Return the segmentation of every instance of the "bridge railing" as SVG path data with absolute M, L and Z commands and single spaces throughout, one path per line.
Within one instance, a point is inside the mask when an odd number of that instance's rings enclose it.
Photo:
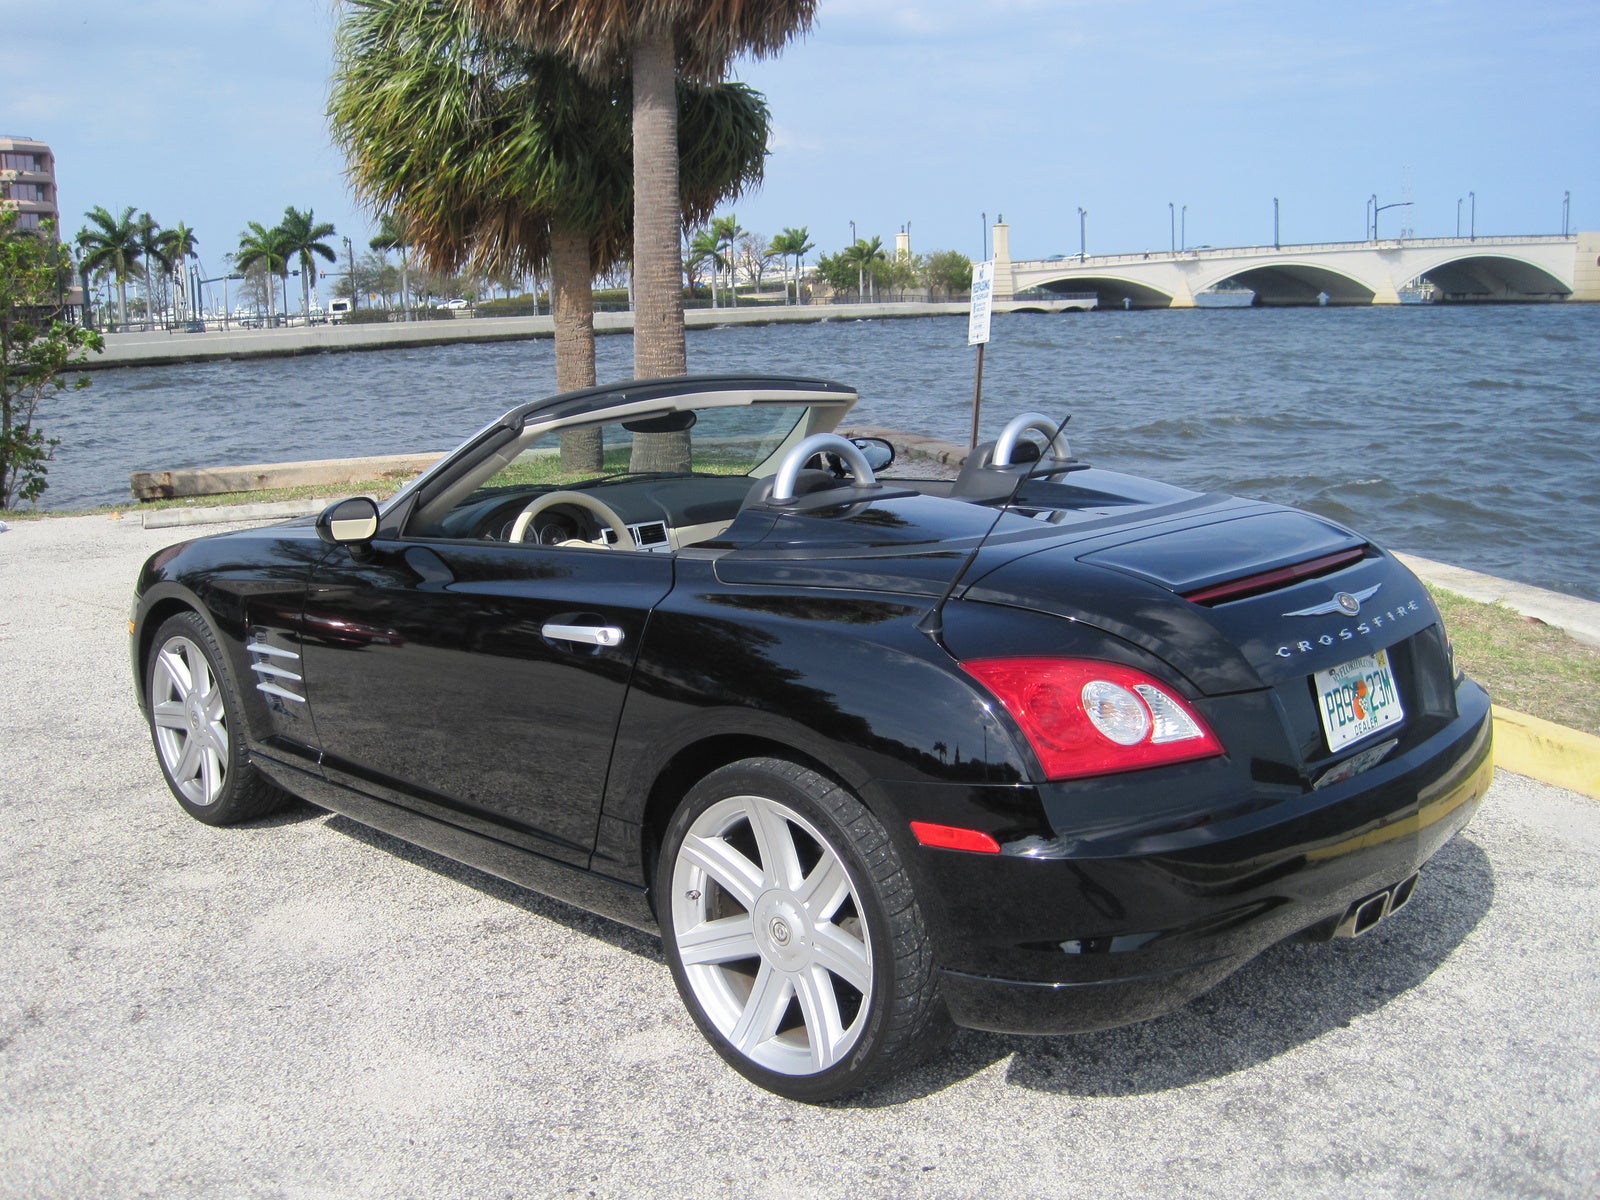
M 1576 242 L 1576 234 L 1426 238 L 1390 238 L 1353 241 L 1231 247 L 1194 247 L 1176 251 L 1152 251 L 1128 254 L 1071 256 L 1043 260 L 1013 260 L 1013 268 L 1072 268 L 1095 264 L 1103 266 L 1151 262 L 1181 263 L 1207 259 L 1276 256 L 1292 253 L 1336 252 L 1360 249 L 1396 249 L 1406 247 L 1427 248 L 1469 246 L 1522 245 L 1532 242 Z

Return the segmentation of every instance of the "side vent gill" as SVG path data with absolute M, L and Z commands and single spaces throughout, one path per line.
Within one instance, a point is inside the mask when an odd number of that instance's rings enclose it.
M 270 696 L 304 705 L 302 676 L 293 669 L 299 666 L 300 656 L 297 652 L 271 645 L 265 639 L 265 634 L 258 634 L 247 648 L 252 657 L 251 668 L 258 678 L 256 689 Z

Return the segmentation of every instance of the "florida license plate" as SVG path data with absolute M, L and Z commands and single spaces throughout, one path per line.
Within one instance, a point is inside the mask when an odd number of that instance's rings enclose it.
M 1330 751 L 1335 752 L 1380 730 L 1400 722 L 1404 715 L 1386 649 L 1315 674 L 1314 679 L 1322 723 Z

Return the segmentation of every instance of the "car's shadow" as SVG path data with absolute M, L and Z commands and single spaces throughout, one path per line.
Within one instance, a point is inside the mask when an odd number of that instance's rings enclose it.
M 308 815 L 325 817 L 325 827 L 504 902 L 659 964 L 666 966 L 658 937 L 515 884 L 345 817 L 305 804 Z
M 1456 838 L 1424 868 L 1418 890 L 1407 908 L 1360 939 L 1320 943 L 1286 942 L 1271 949 L 1184 1008 L 1156 1020 L 1096 1033 L 1040 1038 L 960 1031 L 945 1052 L 923 1067 L 843 1104 L 853 1107 L 886 1106 L 929 1095 L 1008 1058 L 1006 1082 L 1041 1091 L 1087 1097 L 1127 1096 L 1156 1092 L 1217 1078 L 1264 1062 L 1379 1009 L 1426 980 L 1483 919 L 1494 893 L 1493 871 L 1485 853 L 1468 835 Z
M 1007 1082 L 1040 1091 L 1088 1097 L 1126 1096 L 1162 1091 L 1224 1076 L 1264 1062 L 1379 1009 L 1426 980 L 1482 920 L 1494 895 L 1493 872 L 1486 854 L 1467 834 L 1455 839 L 1425 867 L 1415 897 L 1404 911 L 1362 938 L 1322 943 L 1287 942 L 1272 948 L 1201 997 L 1166 1017 L 1107 1031 L 1056 1037 L 1009 1036 L 963 1030 L 925 1065 L 835 1106 L 869 1108 L 890 1106 L 933 1094 L 1009 1058 Z M 503 880 L 349 819 L 299 804 L 262 824 L 325 817 L 325 827 L 470 888 L 665 967 L 659 938 Z

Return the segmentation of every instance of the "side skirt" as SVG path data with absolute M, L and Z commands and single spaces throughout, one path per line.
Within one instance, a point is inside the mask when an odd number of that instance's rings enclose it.
M 260 753 L 252 754 L 254 764 L 283 788 L 313 804 L 499 878 L 650 934 L 659 933 L 646 890 L 537 855 L 527 850 L 452 826 L 384 801 L 354 791 Z

